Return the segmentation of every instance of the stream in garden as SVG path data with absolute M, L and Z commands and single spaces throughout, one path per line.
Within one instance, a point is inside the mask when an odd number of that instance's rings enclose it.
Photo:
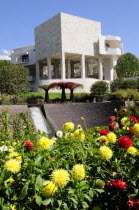
M 51 132 L 51 131 L 47 122 L 44 116 L 40 107 L 29 107 L 29 109 L 33 122 L 34 126 L 36 131 L 40 131 L 39 130 L 44 132 L 48 134 L 52 133 Z

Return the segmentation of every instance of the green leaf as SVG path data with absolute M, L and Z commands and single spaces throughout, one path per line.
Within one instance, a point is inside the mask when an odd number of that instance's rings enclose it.
M 19 198 L 20 200 L 24 199 L 27 194 L 28 190 L 28 182 L 25 186 L 24 185 L 22 189 L 21 189 Z
M 93 189 L 96 191 L 100 193 L 103 193 L 105 191 L 102 189 Z
M 41 161 L 43 157 L 42 156 L 38 156 L 35 161 L 35 165 L 40 165 Z
M 58 202 L 59 208 L 62 204 L 62 200 L 58 200 Z
M 42 186 L 43 180 L 40 175 L 39 175 L 36 180 L 35 185 L 35 190 L 38 191 L 39 191 Z
M 86 194 L 84 197 L 89 201 L 91 202 L 92 200 L 92 198 Z
M 4 198 L 2 197 L 0 197 L 0 204 L 2 207 L 4 200 Z
M 78 203 L 75 199 L 76 198 L 71 197 L 70 200 L 72 200 L 75 204 L 79 204 Z
M 82 204 L 83 208 L 85 208 L 85 209 L 89 207 L 90 206 L 86 203 L 88 202 L 83 201 Z
M 36 203 L 40 206 L 42 203 L 42 198 L 36 194 L 34 197 L 36 198 Z
M 90 190 L 89 192 L 89 196 L 92 197 L 94 196 L 94 194 L 93 190 Z
M 76 189 L 69 188 L 68 193 L 70 194 L 74 194 L 75 190 Z
M 42 202 L 43 205 L 46 205 L 50 204 L 51 200 L 50 198 L 48 199 L 47 199 L 43 201 Z

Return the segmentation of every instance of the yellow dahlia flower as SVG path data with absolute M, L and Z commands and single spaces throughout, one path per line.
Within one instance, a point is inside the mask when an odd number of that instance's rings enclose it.
M 38 140 L 37 144 L 40 150 L 43 150 L 50 149 L 48 148 L 56 142 L 54 140 L 50 140 L 49 138 L 42 136 L 44 137 L 42 137 Z
M 127 149 L 127 153 L 128 153 L 134 156 L 137 154 L 138 151 L 139 150 L 132 146 Z
M 100 144 L 101 142 L 103 145 L 107 145 L 108 144 L 108 140 L 106 136 L 103 135 L 99 137 Z
M 81 164 L 77 164 L 75 165 L 74 165 L 72 169 L 73 171 L 74 178 L 77 180 L 83 180 L 85 177 L 85 170 L 83 165 Z
M 135 133 L 139 133 L 139 123 L 136 123 L 135 125 L 134 123 L 133 130 Z
M 4 181 L 4 185 L 7 186 L 7 185 L 12 183 L 13 181 L 14 183 L 14 180 L 11 176 L 10 178 Z
M 48 197 L 52 196 L 50 195 L 54 195 L 54 194 L 58 189 L 56 185 L 51 181 L 45 181 L 43 184 L 44 188 L 42 190 L 42 195 L 47 198 Z
M 69 175 L 68 171 L 67 171 L 63 169 L 56 169 L 58 170 L 54 170 L 51 175 L 51 179 L 53 183 L 57 185 L 58 187 L 62 188 L 66 186 L 70 179 L 70 175 Z
M 113 153 L 111 149 L 109 147 L 105 146 L 101 146 L 99 150 L 100 152 L 100 154 L 103 159 L 110 160 L 112 157 Z
M 105 184 L 102 180 L 98 179 L 96 181 L 95 179 L 95 184 L 98 188 L 103 189 L 105 185 Z
M 4 166 L 6 170 L 11 172 L 14 173 L 18 173 L 19 172 L 21 167 L 21 163 L 18 161 L 14 159 L 11 159 L 7 161 L 6 162 Z
M 13 151 L 6 157 L 9 159 L 19 156 L 19 153 Z
M 110 132 L 109 134 L 108 132 L 107 139 L 108 137 L 108 142 L 111 143 L 115 143 L 116 141 L 116 137 L 117 139 L 116 135 L 112 132 Z
M 12 153 L 13 151 L 14 153 L 15 148 L 11 146 L 10 145 L 8 151 Z
M 83 140 L 84 142 L 85 136 L 84 131 L 83 131 L 79 129 L 75 130 L 75 131 L 72 135 L 72 136 L 77 138 L 75 139 L 82 142 Z
M 74 128 L 74 124 L 72 122 L 68 122 L 64 124 L 62 128 L 65 133 L 72 131 Z
M 11 210 L 17 210 L 15 205 L 10 205 Z
M 130 123 L 130 121 L 128 117 L 123 117 L 121 120 L 121 125 L 126 126 L 128 126 Z
M 17 156 L 15 159 L 21 163 L 22 163 L 22 157 L 21 156 Z
M 81 130 L 82 132 L 83 129 L 81 125 L 77 125 L 76 128 L 77 129 Z

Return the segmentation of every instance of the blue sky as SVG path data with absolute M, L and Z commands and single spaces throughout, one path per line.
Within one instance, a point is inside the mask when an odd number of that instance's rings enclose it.
M 139 57 L 139 0 L 115 0 L 117 1 L 109 0 L 46 0 L 26 0 L 22 1 L 16 0 L 0 0 L 0 24 L 1 28 L 0 33 L 0 52 L 2 49 L 11 50 L 15 48 L 34 44 L 34 28 L 43 22 L 57 14 L 57 13 L 62 12 L 101 22 L 102 24 L 102 35 L 115 35 L 120 36 L 124 45 L 124 53 L 129 52 Z

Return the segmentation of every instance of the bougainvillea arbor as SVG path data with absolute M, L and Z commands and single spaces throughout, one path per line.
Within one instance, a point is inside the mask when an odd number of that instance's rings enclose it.
M 70 91 L 70 101 L 74 102 L 75 101 L 74 94 L 75 93 L 73 93 L 75 89 L 79 87 L 81 88 L 84 87 L 80 84 L 72 82 L 57 82 L 59 83 L 54 82 L 56 83 L 52 83 L 49 85 L 39 85 L 38 87 L 44 90 L 45 92 L 45 102 L 48 103 L 49 103 L 49 96 L 48 91 L 53 88 L 60 88 L 62 91 L 61 98 L 61 102 L 66 102 L 66 96 L 65 89 L 69 89 Z

